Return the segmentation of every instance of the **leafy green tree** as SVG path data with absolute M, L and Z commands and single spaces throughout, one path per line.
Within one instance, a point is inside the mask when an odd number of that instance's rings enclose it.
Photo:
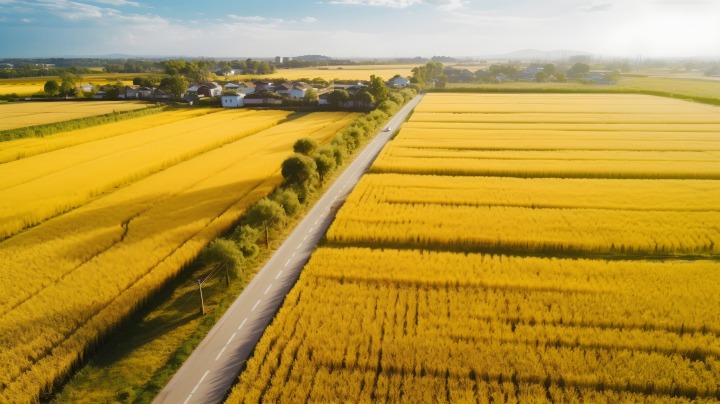
M 556 71 L 556 67 L 554 64 L 550 63 L 543 65 L 543 72 L 547 74 L 547 76 L 555 75 Z
M 425 66 L 420 66 L 413 68 L 411 71 L 413 74 L 411 78 L 411 82 L 421 84 L 425 84 L 425 80 L 427 75 L 427 67 Z M 370 76 L 373 77 L 375 76 Z M 377 101 L 380 102 L 382 101 Z
M 343 103 L 349 101 L 350 97 L 348 92 L 341 89 L 337 89 L 333 91 L 328 95 L 328 102 L 334 106 L 339 106 Z
M 437 76 L 438 83 L 440 84 L 440 87 L 444 87 L 448 81 L 448 79 L 449 79 L 447 75 L 442 74 Z
M 382 78 L 378 76 L 372 75 L 370 77 L 370 83 L 367 88 L 368 92 L 374 96 L 376 103 L 381 103 L 387 99 L 389 91 Z
M 569 74 L 575 76 L 578 74 L 587 74 L 590 70 L 590 65 L 585 63 L 580 62 L 576 62 L 570 69 Z
M 562 72 L 554 74 L 559 82 L 563 82 L 567 80 L 567 74 L 563 72 Z
M 584 76 L 582 73 L 577 73 L 574 75 L 574 79 L 578 80 L 582 80 Z
M 311 138 L 306 137 L 297 140 L 293 146 L 293 150 L 297 153 L 307 156 L 310 156 L 317 149 L 319 145 L 317 141 Z
M 314 153 L 313 158 L 316 164 L 318 174 L 320 178 L 320 182 L 322 182 L 325 176 L 333 171 L 336 167 L 336 162 L 334 154 L 332 148 L 328 146 L 323 146 L 325 147 L 320 148 Z
M 75 89 L 74 85 L 75 84 L 70 81 L 63 81 L 59 88 L 59 94 L 62 96 L 66 97 L 70 96 L 75 95 Z
M 535 78 L 536 78 L 538 82 L 542 82 L 546 80 L 548 76 L 549 75 L 542 71 L 535 73 Z
M 133 85 L 143 85 L 144 78 L 140 77 L 135 77 L 133 80 Z
M 233 273 L 237 276 L 242 276 L 242 271 L 244 268 L 244 256 L 242 252 L 232 240 L 221 238 L 217 238 L 212 242 L 203 250 L 199 256 L 200 262 L 207 266 L 223 265 L 227 266 L 225 274 Z M 227 279 L 229 285 L 229 275 Z
M 172 76 L 179 75 L 182 69 L 184 69 L 187 63 L 185 60 L 167 60 L 162 62 L 165 73 Z
M 300 202 L 297 194 L 293 191 L 289 189 L 279 189 L 272 193 L 269 198 L 282 206 L 287 216 L 290 217 L 294 216 L 300 208 Z
M 250 209 L 246 215 L 246 221 L 252 226 L 256 228 L 261 228 L 265 230 L 266 247 L 269 248 L 269 233 L 270 229 L 275 229 L 280 227 L 284 222 L 286 218 L 285 212 L 282 206 L 276 202 L 266 198 L 261 200 Z
M 311 158 L 307 156 L 299 154 L 294 155 L 289 157 L 282 163 L 281 172 L 287 183 L 291 184 L 295 183 L 300 184 L 311 182 L 317 177 L 317 167 L 315 161 Z
M 183 95 L 188 88 L 189 84 L 188 80 L 180 76 L 171 76 L 163 79 L 159 85 L 162 88 L 169 89 L 177 98 Z
M 308 101 L 315 101 L 319 100 L 319 97 L 316 90 L 312 88 L 308 88 L 310 89 L 307 89 L 303 97 L 303 100 Z
M 52 80 L 48 80 L 45 84 L 44 86 L 44 90 L 49 96 L 53 96 L 59 93 L 60 89 L 59 85 L 56 81 Z
M 236 244 L 238 248 L 242 253 L 244 257 L 249 259 L 254 257 L 259 253 L 259 248 L 256 243 L 259 236 L 259 230 L 256 229 L 248 225 L 240 226 L 232 233 L 231 238 Z

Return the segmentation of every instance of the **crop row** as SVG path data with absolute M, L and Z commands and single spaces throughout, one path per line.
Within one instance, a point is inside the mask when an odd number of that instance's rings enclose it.
M 428 204 L 482 206 L 515 206 L 533 208 L 583 208 L 620 210 L 677 211 L 719 211 L 720 189 L 714 180 L 627 180 L 536 178 L 482 177 L 460 177 L 394 174 L 369 174 L 364 176 L 348 199 L 349 203 L 375 205 L 379 203 L 402 204 Z
M 701 114 L 662 114 L 650 113 L 630 115 L 626 114 L 566 113 L 560 112 L 551 114 L 543 113 L 516 113 L 512 114 L 502 113 L 448 113 L 414 112 L 409 121 L 410 127 L 450 127 L 458 129 L 467 128 L 475 128 L 484 123 L 524 123 L 531 127 L 535 127 L 543 123 L 572 124 L 584 124 L 595 125 L 599 127 L 603 126 L 607 129 L 608 124 L 615 126 L 622 124 L 644 124 L 649 127 L 660 127 L 667 124 L 683 125 L 710 124 L 720 124 L 720 115 L 711 113 Z
M 453 402 L 465 400 L 485 402 L 503 385 L 502 402 L 541 402 L 548 394 L 556 400 L 590 397 L 590 402 L 619 396 L 661 402 L 675 396 L 681 402 L 701 396 L 714 403 L 720 392 L 718 287 L 717 264 L 700 262 L 690 264 L 617 261 L 569 260 L 387 250 L 321 248 L 317 250 L 271 326 L 266 330 L 228 403 L 279 402 L 308 399 L 312 401 Z M 697 289 L 677 286 L 701 284 Z

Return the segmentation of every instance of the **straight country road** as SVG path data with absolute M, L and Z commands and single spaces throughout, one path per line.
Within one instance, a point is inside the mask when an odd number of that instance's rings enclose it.
M 418 95 L 397 113 L 387 125 L 392 130 L 381 132 L 345 170 L 292 233 L 231 306 L 152 403 L 157 404 L 216 404 L 221 403 L 256 344 L 280 307 L 286 295 L 294 285 L 317 243 L 325 233 L 345 199 L 376 158 L 391 136 L 421 99 L 423 95 Z

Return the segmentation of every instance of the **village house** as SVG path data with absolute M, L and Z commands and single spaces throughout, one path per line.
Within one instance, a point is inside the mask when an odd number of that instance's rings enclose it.
M 274 91 L 274 87 L 275 88 L 271 82 L 260 80 L 258 80 L 253 82 L 255 86 L 255 92 L 266 91 Z
M 228 108 L 238 108 L 244 106 L 244 100 L 245 94 L 240 94 L 236 95 L 222 95 L 221 106 Z
M 292 83 L 284 83 L 280 85 L 275 87 L 275 92 L 278 94 L 282 94 L 287 95 L 291 99 L 299 99 L 303 98 L 306 92 L 309 87 L 305 83 L 297 82 Z
M 126 86 L 122 89 L 120 91 L 118 98 L 124 99 L 135 98 L 149 98 L 152 93 L 152 89 L 146 87 L 142 87 L 138 85 L 132 85 L 130 86 Z

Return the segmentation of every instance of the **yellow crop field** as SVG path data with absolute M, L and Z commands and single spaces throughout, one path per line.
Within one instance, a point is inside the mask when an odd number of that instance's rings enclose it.
M 474 206 L 422 204 L 358 203 L 348 200 L 344 209 L 337 216 L 327 235 L 330 241 L 341 243 L 403 244 L 412 243 L 450 247 L 483 248 L 540 251 L 627 252 L 660 253 L 720 253 L 720 211 L 639 211 L 604 209 L 545 208 L 541 209 L 512 206 Z
M 150 116 L 142 117 L 126 121 L 116 122 L 104 125 L 100 128 L 95 127 L 67 132 L 63 132 L 48 136 L 17 139 L 12 141 L 0 142 L 0 164 L 32 156 L 107 138 L 161 126 L 218 111 L 215 109 L 195 109 L 170 111 Z
M 0 361 L 3 389 L 0 402 L 30 402 L 42 390 L 67 373 L 89 347 L 110 328 L 114 327 L 197 255 L 213 239 L 229 229 L 253 204 L 273 191 L 283 180 L 279 172 L 280 163 L 292 152 L 292 145 L 299 138 L 312 137 L 322 144 L 330 141 L 335 134 L 357 118 L 357 114 L 339 113 L 313 113 L 224 143 L 224 147 L 216 147 L 114 191 L 86 201 L 79 207 L 0 242 L 3 260 L 0 264 L 0 275 L 3 279 L 0 304 Z M 251 115 L 286 116 L 285 112 L 269 111 L 244 116 L 231 122 L 243 132 L 253 127 Z M 230 127 L 220 124 L 214 131 L 233 133 Z
M 603 94 L 430 94 L 426 95 L 393 140 L 389 142 L 339 210 L 326 235 L 327 242 L 315 252 L 270 326 L 266 330 L 226 403 L 336 402 L 411 403 L 667 403 L 720 404 L 720 171 L 720 108 L 665 98 Z
M 7 103 L 0 106 L 0 130 L 5 130 L 29 126 L 45 124 L 111 113 L 115 111 L 127 111 L 141 108 L 151 105 L 140 101 L 89 101 L 85 102 L 27 102 Z
M 355 248 L 322 248 L 316 251 L 279 313 L 259 342 L 227 403 L 298 402 L 458 403 L 479 402 L 534 403 L 567 402 L 691 402 L 716 403 L 720 387 L 720 293 L 720 265 L 708 262 L 682 263 L 556 259 L 406 250 L 378 250 Z
M 137 133 L 131 134 L 127 142 L 122 136 L 78 146 L 77 154 L 73 147 L 13 162 L 5 165 L 27 168 L 14 170 L 23 174 L 11 179 L 8 187 L 0 191 L 0 238 L 5 238 L 21 230 L 81 205 L 115 187 L 123 185 L 186 160 L 207 151 L 276 125 L 290 113 L 279 111 L 260 112 L 248 116 L 246 112 L 224 111 L 219 113 L 170 124 L 167 129 L 149 129 L 156 137 L 149 140 Z M 118 145 L 116 151 L 108 148 L 107 144 Z
M 230 76 L 228 79 L 233 81 L 250 79 L 259 77 L 271 79 L 283 77 L 289 80 L 297 80 L 303 78 L 314 79 L 312 78 L 320 77 L 328 81 L 336 79 L 343 80 L 368 80 L 372 74 L 388 80 L 398 74 L 405 78 L 412 75 L 411 70 L 418 65 L 352 65 L 350 66 L 330 66 L 326 68 L 301 68 L 277 69 L 275 73 L 263 75 L 244 75 Z
M 607 128 L 607 124 L 649 124 L 654 128 L 661 128 L 668 124 L 696 124 L 700 123 L 713 124 L 720 124 L 720 116 L 711 113 L 691 114 L 660 114 L 652 113 L 635 115 L 602 113 L 567 113 L 563 112 L 550 114 L 538 113 L 452 113 L 416 112 L 410 117 L 409 123 L 425 123 L 417 127 L 432 128 L 465 128 L 474 129 L 478 127 L 477 123 L 521 123 L 530 124 L 553 123 L 594 124 L 601 128 Z M 412 124 L 404 127 L 413 127 Z
M 635 180 L 536 178 L 478 177 L 467 176 L 463 177 L 392 174 L 368 174 L 361 180 L 352 196 L 348 199 L 350 203 L 365 204 L 421 204 L 484 206 L 510 206 L 534 208 L 578 208 L 655 211 L 714 211 L 718 209 L 717 202 L 720 198 L 720 189 L 715 181 L 699 180 Z
M 0 95 L 5 94 L 10 94 L 14 93 L 20 96 L 29 96 L 40 91 L 44 91 L 44 84 L 50 80 L 54 80 L 60 84 L 61 80 L 56 77 L 37 77 L 33 78 L 0 79 Z M 111 74 L 83 75 L 81 81 L 76 83 L 76 85 L 90 84 L 99 85 L 113 84 L 120 82 L 125 85 L 132 85 L 133 77 L 146 76 L 149 74 L 137 73 L 119 73 L 117 74 Z

